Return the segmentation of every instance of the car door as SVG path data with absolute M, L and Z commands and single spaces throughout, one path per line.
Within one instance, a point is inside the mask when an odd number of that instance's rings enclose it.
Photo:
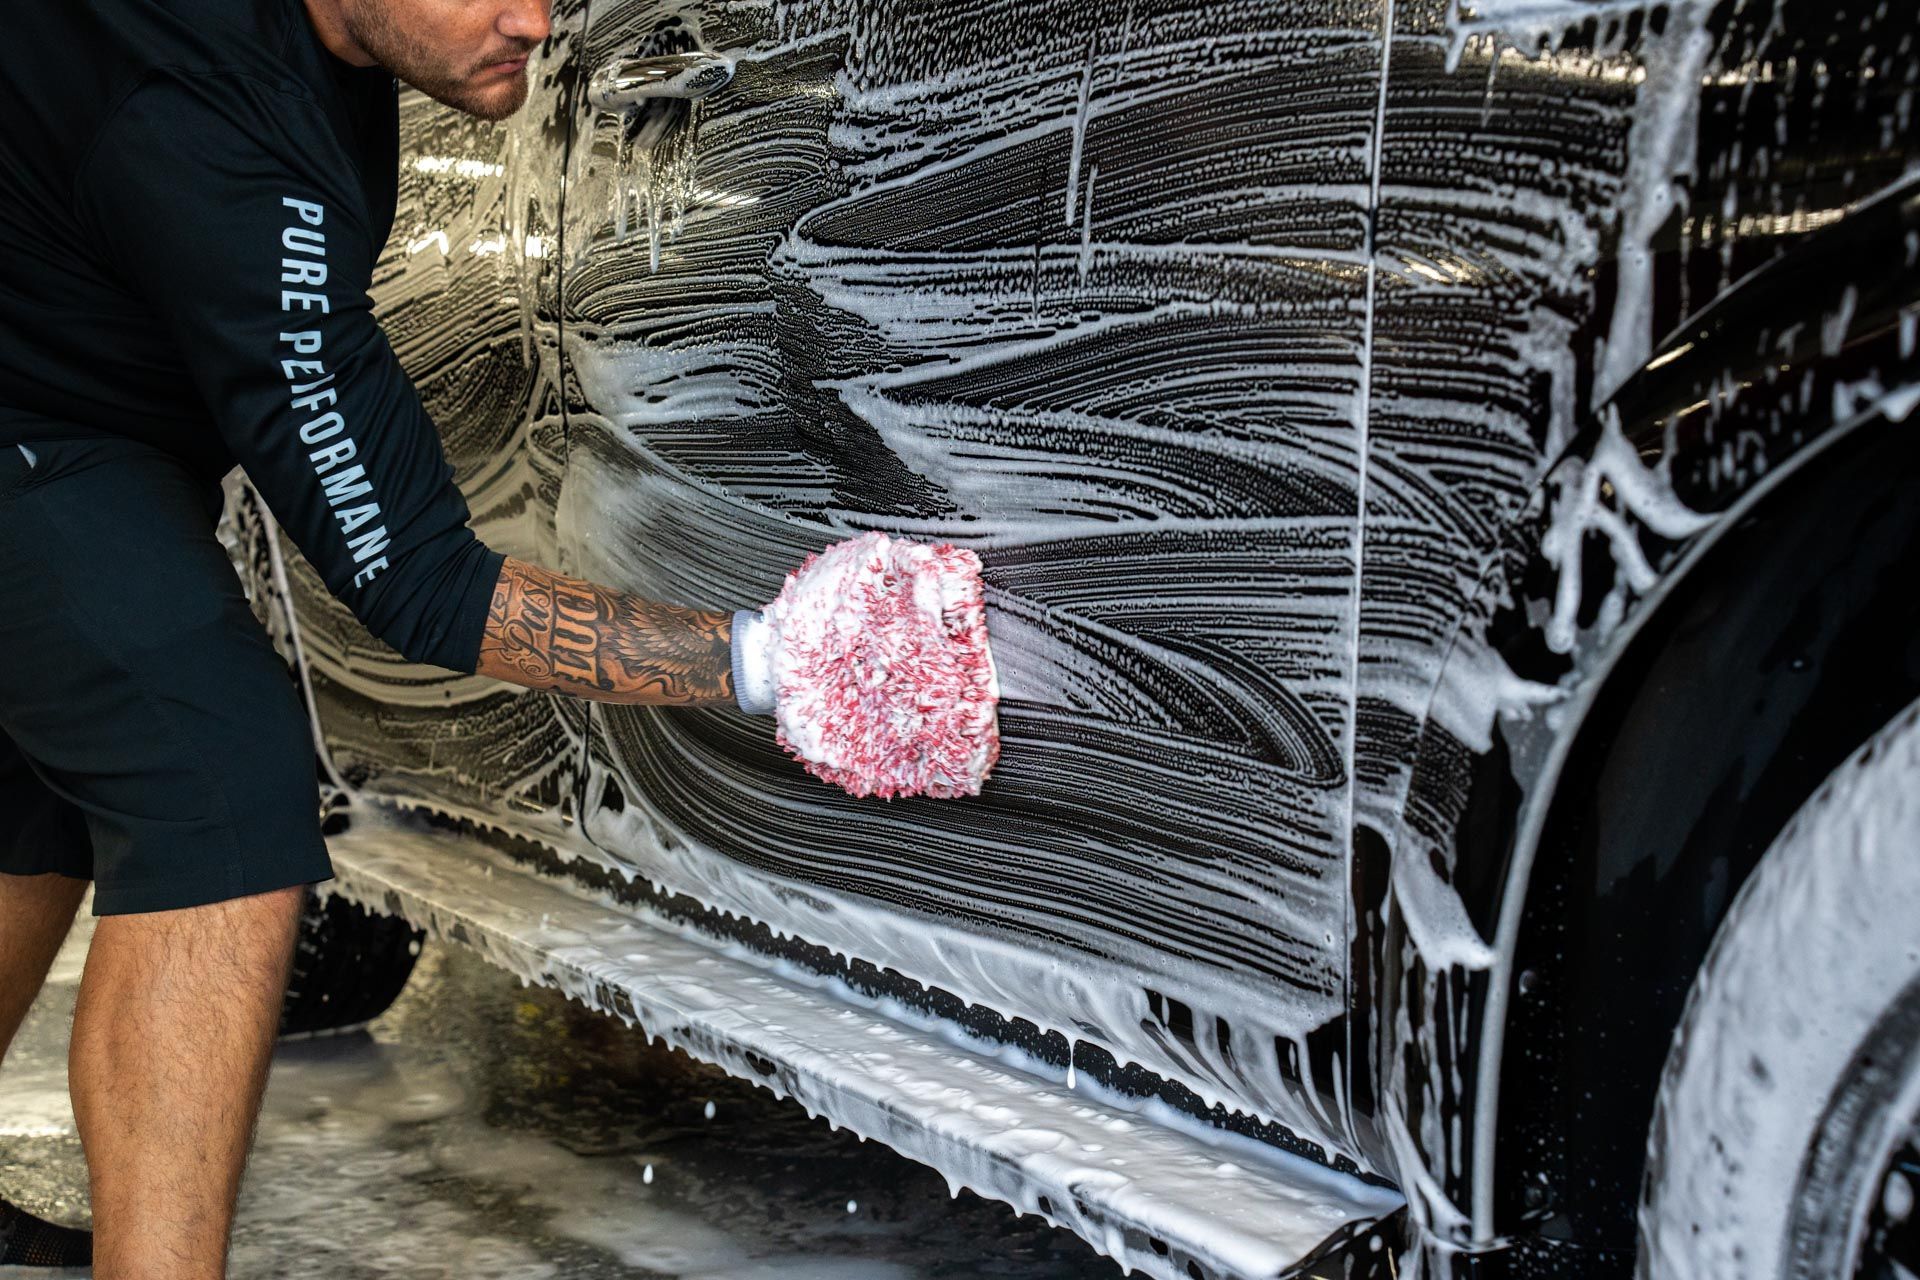
M 1010 6 L 947 0 L 830 0 L 774 6 L 593 0 L 580 45 L 584 76 L 625 58 L 704 53 L 732 62 L 731 80 L 703 98 L 647 100 L 620 111 L 579 103 L 561 304 L 570 442 L 555 519 L 569 568 L 654 597 L 728 607 L 767 601 L 806 553 L 862 529 L 951 541 L 981 552 L 1004 691 L 1002 761 L 977 801 L 853 801 L 807 776 L 774 745 L 769 724 L 730 713 L 596 707 L 584 830 L 617 869 L 1181 1081 L 1201 1099 L 1272 1116 L 1341 1150 L 1353 1146 L 1337 1094 L 1345 1039 L 1349 787 L 1365 356 L 1368 156 L 1380 87 L 1379 4 L 1365 0 L 1246 6 L 1158 3 Z

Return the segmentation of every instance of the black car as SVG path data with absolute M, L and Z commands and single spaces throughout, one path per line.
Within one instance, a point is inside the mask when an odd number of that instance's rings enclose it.
M 401 208 L 375 297 L 494 547 L 651 596 L 721 606 L 767 601 L 802 555 L 862 529 L 956 542 L 983 556 L 1002 692 L 1002 762 L 977 801 L 851 800 L 809 777 L 745 716 L 584 704 L 410 666 L 363 633 L 239 491 L 235 547 L 311 696 L 344 896 L 477 948 L 1084 1237 L 1153 1277 L 1275 1276 L 1378 1265 L 1469 1276 L 1912 1277 L 1920 1262 L 1920 516 L 1919 22 L 1908 0 L 1052 0 L 560 0 L 527 109 L 499 126 L 405 99 Z M 306 1027 L 367 1018 L 404 977 L 408 948 L 335 900 L 308 941 L 288 1017 Z

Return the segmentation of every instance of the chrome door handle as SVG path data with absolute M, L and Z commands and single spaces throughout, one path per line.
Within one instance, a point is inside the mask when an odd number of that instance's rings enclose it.
M 687 53 L 642 57 L 616 58 L 599 68 L 588 81 L 587 98 L 598 110 L 621 111 L 647 100 L 667 98 L 686 99 L 702 98 L 730 82 L 734 69 L 731 59 L 710 53 Z

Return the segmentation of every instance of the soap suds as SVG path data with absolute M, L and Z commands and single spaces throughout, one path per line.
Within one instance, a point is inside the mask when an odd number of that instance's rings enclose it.
M 1603 634 L 1619 623 L 1630 593 L 1645 593 L 1659 578 L 1640 540 L 1642 527 L 1660 538 L 1680 541 L 1713 524 L 1715 515 L 1692 510 L 1676 497 L 1665 471 L 1647 466 L 1621 431 L 1617 413 L 1608 407 L 1600 438 L 1590 458 L 1568 457 L 1554 473 L 1551 522 L 1540 543 L 1541 554 L 1558 572 L 1552 616 L 1545 629 L 1547 645 L 1557 653 L 1572 651 L 1583 598 L 1583 555 L 1588 533 L 1603 535 L 1612 554 L 1616 578 L 1598 612 L 1595 628 Z

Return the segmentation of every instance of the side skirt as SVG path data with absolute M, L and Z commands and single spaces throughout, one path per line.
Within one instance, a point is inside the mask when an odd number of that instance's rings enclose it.
M 698 1057 L 943 1173 L 956 1194 L 964 1187 L 1071 1230 L 1117 1262 L 1160 1280 L 1280 1280 L 1400 1206 L 1397 1195 L 1247 1139 L 1195 1135 L 1162 1103 L 1132 1109 L 1083 1085 L 1074 1090 L 1025 1071 L 1017 1054 L 969 1042 L 936 1024 L 909 1019 L 838 984 L 527 874 L 478 839 L 359 806 L 350 829 L 328 838 L 337 877 L 329 889 L 374 910 L 404 917 L 433 936 L 465 945 L 528 982 L 551 986 Z

